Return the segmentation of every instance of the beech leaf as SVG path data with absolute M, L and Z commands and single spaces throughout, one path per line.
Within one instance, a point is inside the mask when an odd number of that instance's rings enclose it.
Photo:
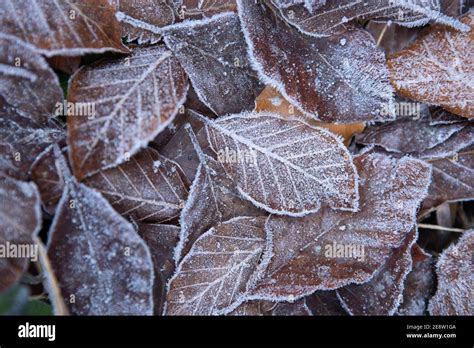
M 236 184 L 241 195 L 252 202 L 258 207 L 273 213 L 294 216 L 302 216 L 318 210 L 324 201 L 335 209 L 358 210 L 357 172 L 352 162 L 351 155 L 338 137 L 326 130 L 310 126 L 298 120 L 288 120 L 274 114 L 264 113 L 245 113 L 219 118 L 214 121 L 207 121 L 206 126 L 210 144 L 226 171 Z
M 354 27 L 325 39 L 307 37 L 287 25 L 276 16 L 274 12 L 259 1 L 246 1 L 238 0 L 239 14 L 252 65 L 263 82 L 277 89 L 288 101 L 310 117 L 316 117 L 325 122 L 335 122 L 346 123 L 376 120 L 393 120 L 393 91 L 389 81 L 389 76 L 384 55 L 367 32 Z
M 167 31 L 165 37 L 166 44 L 174 53 L 189 76 L 197 95 L 202 102 L 217 115 L 221 115 L 253 110 L 255 99 L 263 87 L 259 81 L 256 73 L 252 70 L 247 56 L 246 45 L 238 17 L 235 13 L 223 13 L 206 20 L 186 22 L 174 26 Z
M 35 47 L 41 53 L 47 56 L 61 55 L 66 56 L 74 56 L 89 53 L 100 53 L 108 51 L 127 53 L 128 49 L 122 45 L 121 40 L 119 24 L 115 18 L 116 3 L 106 0 L 83 0 L 79 1 L 59 0 L 52 1 L 48 0 L 16 0 L 4 2 L 0 8 L 0 25 L 3 34 L 16 38 Z
M 116 167 L 102 171 L 84 180 L 85 184 L 101 193 L 111 204 L 113 208 L 123 216 L 129 216 L 139 222 L 158 223 L 170 220 L 178 216 L 187 197 L 187 190 L 181 178 L 177 165 L 159 154 L 150 147 L 141 151 L 129 160 Z
M 473 273 L 474 235 L 474 230 L 470 230 L 463 233 L 463 234 L 456 244 L 450 245 L 441 255 L 436 265 L 436 271 L 438 282 L 436 293 L 430 301 L 428 309 L 431 315 L 474 315 L 474 300 L 472 296 Z
M 68 142 L 70 149 L 69 155 L 75 176 L 80 180 L 100 170 L 115 166 L 125 161 L 146 145 L 173 120 L 184 101 L 188 87 L 186 75 L 170 51 L 160 45 L 134 49 L 129 57 L 95 64 L 81 69 L 74 75 L 69 87 L 68 100 L 75 103 L 89 103 L 94 105 L 94 115 L 79 115 L 68 117 Z
M 14 257 L 9 256 L 10 250 L 14 248 L 18 249 L 28 245 L 29 249 L 34 244 L 33 240 L 39 232 L 41 228 L 42 222 L 40 199 L 36 186 L 32 183 L 23 182 L 4 176 L 0 176 L 0 243 L 2 247 L 2 255 L 0 258 L 0 293 L 4 292 L 18 281 L 29 264 L 29 259 L 24 257 Z
M 471 28 L 470 32 L 461 32 L 448 28 L 442 28 L 435 26 L 428 29 L 426 33 L 406 49 L 389 57 L 388 64 L 390 70 L 392 83 L 400 94 L 410 99 L 440 106 L 453 113 L 461 116 L 470 118 L 474 117 L 474 94 L 472 86 L 472 77 L 474 73 L 474 32 L 472 28 L 474 24 L 474 12 L 472 10 L 459 19 Z

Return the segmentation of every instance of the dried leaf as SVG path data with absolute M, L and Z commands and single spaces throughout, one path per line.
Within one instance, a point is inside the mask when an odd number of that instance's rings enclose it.
M 187 131 L 200 160 L 196 176 L 191 187 L 189 197 L 181 213 L 180 220 L 181 229 L 179 242 L 174 252 L 174 259 L 178 263 L 183 256 L 187 254 L 198 237 L 217 224 L 239 216 L 260 216 L 265 215 L 265 212 L 255 207 L 252 203 L 242 199 L 237 190 L 234 183 L 226 174 L 221 164 L 205 154 L 203 152 L 199 145 L 196 137 L 188 126 Z
M 235 0 L 177 0 L 181 5 L 178 12 L 179 17 L 184 20 L 189 19 L 201 19 L 211 17 L 214 15 L 225 12 L 236 12 L 236 5 Z
M 301 119 L 303 121 L 313 126 L 324 128 L 335 134 L 343 137 L 345 145 L 349 145 L 351 138 L 355 134 L 363 131 L 365 127 L 363 123 L 342 124 L 332 123 L 325 123 L 309 118 L 299 111 L 291 104 L 275 89 L 267 85 L 256 100 L 255 103 L 255 111 L 260 112 L 274 113 L 284 117 Z
M 121 0 L 119 3 L 119 11 L 115 14 L 120 23 L 122 32 L 122 36 L 127 37 L 128 42 L 137 40 L 138 44 L 155 44 L 161 39 L 163 30 L 161 28 L 174 23 L 175 19 L 173 1 L 167 0 Z
M 4 292 L 18 281 L 29 264 L 29 259 L 24 257 L 16 257 L 22 255 L 11 255 L 12 251 L 27 247 L 30 251 L 34 244 L 32 239 L 40 232 L 42 221 L 41 210 L 39 194 L 36 187 L 33 183 L 22 182 L 5 176 L 0 176 L 0 281 L 0 293 Z
M 259 81 L 256 73 L 251 69 L 246 50 L 246 44 L 240 26 L 238 15 L 231 13 L 224 13 L 205 20 L 185 22 L 175 26 L 166 32 L 165 41 L 168 47 L 173 51 L 187 73 L 200 100 L 217 115 L 221 115 L 253 110 L 255 99 L 263 87 Z
M 306 297 L 306 303 L 312 315 L 317 316 L 347 316 L 348 314 L 341 304 L 335 290 L 333 291 L 317 291 L 310 295 Z
M 191 250 L 184 258 L 178 267 L 176 273 L 170 281 L 165 314 L 170 315 L 207 315 L 224 314 L 235 309 L 227 307 L 234 305 L 241 294 L 245 292 L 255 277 L 259 263 L 266 247 L 264 227 L 266 217 L 239 217 L 217 225 L 198 238 Z
M 49 57 L 48 62 L 53 69 L 56 70 L 63 72 L 69 75 L 71 75 L 76 72 L 79 68 L 81 64 L 81 60 L 82 60 L 80 56 L 54 56 L 50 58 Z
M 430 301 L 428 309 L 431 315 L 474 315 L 474 299 L 472 295 L 473 274 L 474 236 L 474 231 L 470 230 L 463 233 L 462 237 L 454 244 L 445 249 L 437 262 L 436 269 L 438 284 L 436 293 Z
M 412 248 L 411 252 L 413 264 L 413 267 L 406 280 L 403 293 L 403 299 L 401 304 L 397 311 L 397 315 L 424 315 L 426 311 L 427 301 L 430 295 L 433 284 L 432 259 L 430 255 L 425 252 L 422 248 L 415 244 Z
M 102 171 L 85 179 L 84 183 L 100 192 L 111 204 L 113 208 L 123 216 L 129 216 L 140 222 L 157 223 L 168 221 L 178 216 L 187 197 L 187 190 L 181 178 L 177 165 L 168 159 L 160 155 L 154 149 L 148 148 L 141 151 L 129 160 L 116 167 Z
M 175 270 L 175 266 L 172 258 L 173 256 L 173 250 L 178 240 L 180 228 L 174 225 L 156 224 L 148 224 L 138 223 L 138 232 L 147 244 L 150 250 L 151 256 L 153 261 L 155 278 L 154 281 L 154 313 L 157 315 L 161 315 L 165 301 L 166 291 L 166 285 Z
M 373 37 L 377 43 L 384 51 L 386 55 L 394 54 L 404 49 L 414 41 L 415 41 L 422 29 L 423 28 L 409 28 L 396 25 L 392 25 L 392 23 L 384 23 L 372 21 L 368 21 L 370 22 L 364 27 Z
M 326 130 L 310 126 L 298 120 L 287 120 L 274 114 L 266 114 L 253 113 L 247 114 L 232 115 L 212 121 L 207 121 L 206 126 L 210 144 L 226 171 L 236 184 L 241 195 L 259 207 L 273 213 L 294 216 L 302 216 L 319 210 L 322 202 L 326 202 L 335 209 L 358 210 L 357 173 L 352 162 L 351 156 L 347 149 L 336 136 Z
M 474 29 L 467 33 L 459 32 L 449 28 L 441 28 L 437 26 L 433 26 L 421 37 L 405 50 L 390 57 L 388 61 L 392 83 L 400 94 L 414 100 L 440 106 L 453 113 L 461 116 L 470 118 L 474 117 L 473 90 L 471 83 L 474 72 Z M 459 19 L 464 23 L 472 28 L 474 21 L 474 11 L 471 11 Z
M 441 8 L 439 0 L 428 1 L 420 0 L 373 0 L 369 1 L 349 0 L 337 0 L 325 1 L 308 8 L 306 0 L 304 6 L 300 0 L 293 6 L 281 6 L 280 1 L 274 0 L 271 2 L 280 10 L 280 14 L 291 24 L 307 35 L 319 37 L 329 36 L 339 30 L 343 29 L 348 22 L 355 19 L 371 19 L 388 20 L 403 26 L 410 27 L 421 26 L 426 24 L 431 20 L 463 30 L 467 30 L 464 26 L 454 19 L 444 15 L 440 12 Z
M 440 108 L 432 108 L 432 109 L 430 113 L 431 123 L 429 124 L 433 125 L 448 124 L 462 122 L 466 120 L 461 117 L 457 116 L 447 111 Z
M 132 225 L 119 215 L 99 193 L 76 181 L 68 171 L 65 161 L 61 161 L 60 167 L 65 179 L 65 189 L 49 232 L 48 255 L 65 299 L 71 313 L 77 315 L 151 315 L 153 311 L 152 289 L 153 285 L 153 265 L 149 250 Z
M 417 231 L 413 230 L 400 247 L 393 250 L 385 263 L 369 281 L 363 284 L 352 284 L 337 290 L 337 294 L 343 306 L 350 315 L 393 315 L 397 309 L 403 298 L 404 283 L 408 274 L 412 269 L 412 264 L 411 249 L 417 237 Z
M 414 226 L 417 208 L 425 195 L 430 181 L 431 171 L 428 165 L 421 161 L 407 157 L 398 160 L 379 154 L 366 153 L 354 159 L 360 176 L 360 210 L 356 212 L 345 212 L 323 207 L 318 213 L 299 219 L 275 216 L 271 216 L 266 226 L 268 233 L 273 236 L 273 254 L 265 276 L 252 291 L 249 297 L 254 298 L 281 300 L 293 300 L 310 294 L 317 290 L 326 290 L 335 289 L 353 283 L 363 283 L 369 280 L 391 255 L 393 249 L 399 247 Z
M 247 1 L 237 1 L 242 27 L 248 46 L 252 65 L 264 83 L 277 89 L 288 101 L 310 117 L 316 117 L 325 122 L 335 122 L 346 123 L 376 120 L 388 120 L 393 118 L 393 93 L 383 52 L 377 48 L 370 34 L 360 29 L 352 27 L 327 39 L 322 39 L 305 36 L 278 19 L 271 10 L 259 2 Z
M 188 87 L 187 79 L 184 72 L 177 61 L 168 50 L 160 46 L 133 49 L 131 56 L 116 60 L 98 63 L 80 70 L 70 82 L 68 98 L 71 103 L 89 103 L 94 106 L 93 115 L 68 117 L 68 141 L 70 149 L 70 157 L 74 173 L 79 180 L 100 170 L 118 165 L 133 155 L 150 141 L 173 120 L 185 98 Z
M 111 51 L 127 53 L 128 49 L 122 45 L 119 24 L 115 18 L 116 7 L 114 2 L 106 0 L 86 0 L 76 1 L 60 0 L 56 1 L 44 0 L 15 0 L 4 3 L 0 8 L 0 25 L 3 33 L 16 38 L 36 47 L 39 52 L 49 57 L 56 55 L 71 56 L 76 56 L 88 53 L 101 53 L 105 51 Z

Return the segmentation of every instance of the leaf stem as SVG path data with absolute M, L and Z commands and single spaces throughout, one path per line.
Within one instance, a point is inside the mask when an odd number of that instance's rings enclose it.
M 427 224 L 422 223 L 418 223 L 418 227 L 421 228 L 434 230 L 438 230 L 451 232 L 462 233 L 466 231 L 464 229 L 454 228 L 450 228 L 437 225 Z

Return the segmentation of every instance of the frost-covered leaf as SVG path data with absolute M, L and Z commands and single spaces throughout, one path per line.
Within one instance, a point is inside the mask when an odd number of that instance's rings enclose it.
M 474 69 L 474 30 L 467 32 L 460 32 L 453 29 L 433 26 L 425 34 L 406 49 L 390 57 L 388 61 L 392 83 L 400 94 L 414 100 L 440 106 L 455 114 L 470 118 L 474 117 L 474 91 L 472 84 Z M 472 10 L 459 19 L 471 28 L 474 24 L 474 11 Z
M 268 233 L 273 236 L 273 255 L 265 275 L 250 295 L 251 298 L 272 298 L 276 300 L 289 300 L 299 298 L 319 290 L 335 289 L 353 283 L 363 283 L 370 279 L 391 255 L 393 249 L 399 247 L 406 238 L 414 226 L 417 208 L 425 195 L 430 181 L 431 171 L 429 166 L 421 161 L 407 157 L 398 160 L 379 154 L 365 153 L 354 159 L 360 178 L 360 209 L 356 212 L 348 212 L 338 211 L 325 207 L 317 213 L 298 219 L 280 216 L 271 216 L 266 226 Z
M 150 249 L 151 256 L 153 261 L 155 278 L 154 281 L 154 311 L 155 315 L 162 315 L 163 307 L 165 301 L 166 291 L 166 285 L 169 279 L 172 275 L 175 269 L 175 265 L 173 261 L 173 250 L 178 240 L 180 228 L 174 225 L 156 224 L 148 224 L 138 223 L 138 232 Z
M 465 120 L 461 117 L 457 116 L 441 108 L 432 108 L 430 111 L 431 126 L 432 125 L 449 124 L 456 123 L 464 121 Z
M 391 122 L 367 128 L 364 132 L 356 137 L 356 141 L 361 144 L 368 145 L 378 145 L 383 147 L 388 151 L 409 154 L 419 153 L 443 143 L 453 135 L 469 125 L 468 121 L 450 124 L 432 125 L 430 117 L 424 117 L 420 119 L 416 119 L 411 117 L 403 117 Z M 409 106 L 415 104 L 405 103 Z
M 182 260 L 168 286 L 167 303 L 165 315 L 205 315 L 226 314 L 222 312 L 234 304 L 253 282 L 266 247 L 266 238 L 264 230 L 266 217 L 239 217 L 217 225 L 198 238 L 191 250 Z
M 444 250 L 437 263 L 436 267 L 436 271 L 438 282 L 436 294 L 430 301 L 428 309 L 431 315 L 474 315 L 474 299 L 472 295 L 472 287 L 474 280 L 473 276 L 474 234 L 474 230 L 464 232 L 456 244 L 450 246 Z
M 259 207 L 273 213 L 294 216 L 302 216 L 318 210 L 323 202 L 336 209 L 356 210 L 358 206 L 357 174 L 350 154 L 345 146 L 334 134 L 321 128 L 312 127 L 298 120 L 288 120 L 274 114 L 264 113 L 244 113 L 220 118 L 214 121 L 206 121 L 206 127 L 210 144 L 229 176 L 234 180 L 241 195 Z
M 397 311 L 397 315 L 424 315 L 426 311 L 427 303 L 434 282 L 432 268 L 432 259 L 430 255 L 425 252 L 422 248 L 415 244 L 412 248 L 411 253 L 413 266 L 411 271 L 406 279 L 403 292 L 403 299 L 401 304 Z
M 304 299 L 295 301 L 295 302 L 293 303 L 288 303 L 282 302 L 276 303 L 269 301 L 259 300 L 255 300 L 247 301 L 238 306 L 235 310 L 228 314 L 234 316 L 308 316 L 312 314 L 308 308 Z
M 31 178 L 36 184 L 40 193 L 43 208 L 49 215 L 53 216 L 64 189 L 64 181 L 60 170 L 57 165 L 55 150 L 55 146 L 51 146 L 36 159 L 31 171 Z
M 263 82 L 274 87 L 288 100 L 299 109 L 311 117 L 318 117 L 321 121 L 347 123 L 374 120 L 387 120 L 393 118 L 393 92 L 389 82 L 389 77 L 384 54 L 375 44 L 371 35 L 360 29 L 352 27 L 327 39 L 309 37 L 288 26 L 271 10 L 258 1 L 242 1 L 238 2 L 239 14 L 252 65 Z
M 0 176 L 0 280 L 0 294 L 18 281 L 25 270 L 29 262 L 29 258 L 19 257 L 15 257 L 11 254 L 12 250 L 19 250 L 20 246 L 24 252 L 25 245 L 31 253 L 34 244 L 33 239 L 40 231 L 42 222 L 40 200 L 39 194 L 36 187 L 33 183 L 22 182 L 5 176 Z
M 363 284 L 352 284 L 337 290 L 337 294 L 344 308 L 352 315 L 393 315 L 397 309 L 403 297 L 404 282 L 412 267 L 411 249 L 418 235 L 415 228 L 403 242 L 401 246 L 393 250 L 385 263 L 369 281 Z
M 69 154 L 74 173 L 79 180 L 102 169 L 118 165 L 144 147 L 162 130 L 172 121 L 184 101 L 188 87 L 187 78 L 179 63 L 166 48 L 159 46 L 135 48 L 129 57 L 98 63 L 79 70 L 70 82 L 68 97 L 69 101 L 75 103 L 87 103 L 86 106 L 92 105 L 92 115 L 77 115 L 68 117 L 68 142 L 70 149 Z
M 17 0 L 13 1 L 3 1 L 0 7 L 0 25 L 3 34 L 19 39 L 37 48 L 39 52 L 48 56 L 61 55 L 73 56 L 88 53 L 101 53 L 107 51 L 127 53 L 128 49 L 122 45 L 119 24 L 115 18 L 116 3 L 108 0 L 83 0 L 79 1 L 61 0 Z
M 162 36 L 162 27 L 175 23 L 175 17 L 173 1 L 169 0 L 119 0 L 119 11 L 115 14 L 120 23 L 122 32 L 122 36 L 127 37 L 128 41 L 132 41 L 137 40 L 139 44 L 144 44 L 148 43 L 153 44 L 159 41 Z
M 255 111 L 260 112 L 274 113 L 289 118 L 298 118 L 310 125 L 327 129 L 333 133 L 343 137 L 345 145 L 349 145 L 353 135 L 363 131 L 365 127 L 364 123 L 336 124 L 338 123 L 324 123 L 308 117 L 298 110 L 291 104 L 275 89 L 267 85 L 257 98 L 255 102 Z
M 134 227 L 116 212 L 102 195 L 80 183 L 69 173 L 65 163 L 61 158 L 59 166 L 65 179 L 65 188 L 49 232 L 48 255 L 62 292 L 71 313 L 78 315 L 151 315 L 153 311 L 153 266 L 150 253 L 145 243 L 137 234 Z
M 317 291 L 310 295 L 305 297 L 306 303 L 312 315 L 317 316 L 347 316 L 348 314 L 342 306 L 335 290 L 329 291 Z
M 184 255 L 186 255 L 198 237 L 215 225 L 235 217 L 244 216 L 260 216 L 265 215 L 265 212 L 255 207 L 252 203 L 241 198 L 235 186 L 235 184 L 226 174 L 222 164 L 202 152 L 196 137 L 189 127 L 187 127 L 189 137 L 191 137 L 194 148 L 200 161 L 195 178 L 191 187 L 189 197 L 181 213 L 180 220 L 181 229 L 179 242 L 174 252 L 174 259 L 178 263 Z
M 241 31 L 239 20 L 237 15 L 233 13 L 224 13 L 205 20 L 187 22 L 175 26 L 166 32 L 165 41 L 168 47 L 173 51 L 187 73 L 200 100 L 217 115 L 221 115 L 253 110 L 255 99 L 263 87 L 257 77 L 257 73 L 252 70 L 247 56 L 245 39 Z
M 463 30 L 467 30 L 464 26 L 456 20 L 445 15 L 441 11 L 440 0 L 372 0 L 368 1 L 352 0 L 333 0 L 316 3 L 316 6 L 307 6 L 311 1 L 297 1 L 291 6 L 285 2 L 282 7 L 281 1 L 275 0 L 271 1 L 279 10 L 283 18 L 302 32 L 308 35 L 319 37 L 329 36 L 335 32 L 344 28 L 347 23 L 355 19 L 369 19 L 388 20 L 403 26 L 410 27 L 421 26 L 426 24 L 431 20 Z
M 180 19 L 188 20 L 189 19 L 200 19 L 207 18 L 220 13 L 227 12 L 236 12 L 236 4 L 235 0 L 174 0 L 181 5 L 178 8 L 178 15 Z
M 187 190 L 181 178 L 177 165 L 168 159 L 160 155 L 154 149 L 146 148 L 117 167 L 105 170 L 85 179 L 84 183 L 100 192 L 111 204 L 113 208 L 123 216 L 129 216 L 140 222 L 158 223 L 170 220 L 178 216 L 187 197 Z

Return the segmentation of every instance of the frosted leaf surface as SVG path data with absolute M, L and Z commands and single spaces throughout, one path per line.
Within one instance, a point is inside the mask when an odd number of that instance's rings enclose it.
M 456 123 L 464 121 L 464 119 L 449 112 L 440 108 L 432 108 L 430 115 L 431 121 L 431 125 L 435 125 L 448 124 Z
M 84 183 L 100 192 L 111 204 L 114 209 L 123 216 L 129 216 L 140 222 L 158 223 L 178 217 L 187 197 L 187 190 L 181 178 L 176 164 L 164 157 L 159 155 L 154 149 L 146 148 L 117 167 L 105 170 L 85 179 Z
M 175 266 L 172 258 L 173 254 L 173 250 L 178 240 L 180 230 L 178 226 L 162 224 L 148 224 L 138 223 L 138 232 L 150 249 L 151 256 L 153 261 L 155 278 L 154 281 L 154 292 L 153 296 L 154 300 L 154 314 L 158 316 L 162 314 L 166 293 L 166 285 L 175 270 Z
M 453 135 L 470 124 L 467 122 L 463 122 L 451 124 L 432 125 L 429 117 L 424 117 L 420 119 L 415 119 L 411 117 L 402 117 L 393 122 L 385 123 L 381 125 L 369 127 L 361 134 L 356 136 L 356 141 L 361 144 L 368 145 L 378 145 L 383 147 L 388 151 L 409 154 L 422 152 L 443 143 Z
M 316 8 L 307 6 L 308 1 L 298 1 L 292 6 L 288 6 L 291 1 L 285 2 L 283 7 L 278 0 L 271 1 L 280 11 L 280 15 L 287 21 L 305 34 L 317 37 L 322 37 L 329 36 L 338 31 L 343 30 L 345 25 L 350 21 L 358 19 L 373 19 L 390 21 L 406 27 L 413 27 L 425 25 L 431 20 L 437 22 L 462 30 L 467 30 L 464 26 L 455 19 L 447 16 L 441 13 L 440 0 L 427 1 L 423 0 L 372 0 L 368 1 L 352 0 L 336 0 L 326 1 L 322 4 L 316 4 Z
M 430 301 L 428 309 L 431 315 L 474 315 L 474 299 L 472 295 L 472 291 L 474 282 L 473 268 L 474 242 L 474 229 L 463 233 L 461 237 L 456 244 L 450 245 L 441 255 L 436 266 L 437 279 L 438 279 L 437 291 Z
M 65 162 L 60 160 L 60 167 L 65 179 L 65 189 L 49 232 L 48 255 L 62 292 L 63 298 L 75 297 L 75 302 L 66 301 L 71 314 L 80 315 L 151 315 L 153 311 L 153 265 L 149 250 L 145 243 L 137 234 L 134 227 L 116 212 L 101 194 L 76 181 L 68 171 Z
M 247 301 L 238 306 L 235 310 L 228 314 L 234 316 L 308 316 L 312 314 L 306 305 L 305 299 L 295 301 L 295 302 L 293 303 L 288 303 L 282 302 L 276 303 L 269 301 L 259 300 Z
M 220 118 L 214 121 L 208 121 L 206 125 L 210 144 L 228 174 L 234 181 L 243 197 L 251 201 L 259 207 L 273 213 L 295 216 L 302 216 L 318 210 L 324 201 L 335 209 L 356 210 L 358 206 L 357 174 L 350 154 L 339 138 L 333 134 L 321 128 L 312 127 L 298 120 L 288 120 L 274 114 L 264 113 L 246 113 Z
M 31 178 L 36 184 L 40 193 L 43 208 L 49 215 L 53 216 L 64 189 L 64 182 L 61 171 L 57 168 L 55 146 L 51 146 L 36 159 L 31 171 Z
M 251 296 L 257 298 L 272 298 L 280 300 L 296 299 L 312 293 L 317 290 L 331 290 L 353 283 L 363 283 L 369 280 L 391 255 L 392 249 L 400 247 L 414 226 L 417 208 L 425 196 L 430 181 L 431 171 L 429 166 L 421 161 L 406 157 L 399 160 L 382 155 L 366 153 L 355 158 L 355 163 L 359 172 L 360 198 L 359 211 L 355 212 L 338 211 L 325 207 L 317 213 L 298 219 L 280 216 L 271 216 L 266 226 L 268 233 L 273 236 L 273 255 L 265 275 L 252 292 Z
M 413 266 L 411 271 L 406 279 L 403 292 L 403 299 L 401 304 L 397 311 L 397 315 L 425 315 L 427 305 L 427 301 L 430 295 L 434 281 L 432 267 L 432 257 L 415 244 L 411 251 Z
M 128 41 L 132 41 L 136 40 L 140 44 L 144 44 L 148 43 L 153 44 L 158 42 L 162 36 L 162 27 L 173 24 L 175 21 L 174 7 L 171 0 L 119 0 L 119 11 L 115 14 L 120 24 L 122 32 L 122 36 L 127 37 Z
M 249 111 L 254 108 L 254 102 L 263 87 L 259 81 L 256 72 L 252 70 L 247 54 L 245 40 L 241 30 L 238 16 L 233 13 L 224 13 L 205 20 L 185 22 L 169 29 L 165 35 L 165 41 L 168 47 L 173 51 L 190 78 L 192 85 L 201 101 L 217 115 Z
M 20 247 L 24 245 L 33 245 L 33 238 L 40 232 L 42 221 L 40 199 L 36 186 L 32 183 L 23 182 L 4 176 L 0 176 L 0 244 L 6 248 L 10 249 L 7 245 Z M 17 282 L 29 264 L 29 259 L 16 257 L 11 258 L 4 256 L 0 258 L 0 294 Z
M 105 51 L 111 51 L 127 53 L 128 49 L 122 45 L 119 24 L 115 18 L 116 3 L 108 0 L 83 0 L 79 1 L 59 0 L 55 1 L 45 0 L 16 0 L 14 1 L 4 1 L 0 9 L 0 25 L 3 34 L 15 37 L 37 48 L 39 52 L 48 56 L 61 55 L 79 55 L 87 53 L 101 53 Z
M 413 230 L 400 247 L 393 250 L 385 263 L 369 281 L 363 284 L 352 284 L 337 290 L 337 294 L 344 308 L 352 315 L 393 315 L 397 309 L 403 297 L 404 282 L 412 267 L 411 249 L 417 236 L 416 230 Z
M 453 29 L 433 26 L 421 37 L 406 49 L 390 57 L 388 62 L 392 83 L 400 94 L 410 99 L 440 106 L 457 115 L 470 118 L 474 117 L 474 88 L 473 84 L 474 68 L 474 30 L 467 32 L 460 32 Z M 472 10 L 459 19 L 471 28 L 474 24 L 474 11 Z
M 236 5 L 235 0 L 175 0 L 176 3 L 181 4 L 178 8 L 178 18 L 186 20 L 193 20 L 207 18 L 220 13 L 227 12 L 236 12 Z
M 217 225 L 198 238 L 190 251 L 182 260 L 168 286 L 166 315 L 207 315 L 226 314 L 221 311 L 234 304 L 249 286 L 266 246 L 264 227 L 266 217 L 239 217 Z
M 384 54 L 376 45 L 370 34 L 360 29 L 352 27 L 345 31 L 324 39 L 305 36 L 279 19 L 273 11 L 259 2 L 240 0 L 238 4 L 239 14 L 253 68 L 258 71 L 259 77 L 265 84 L 274 87 L 292 104 L 311 117 L 316 117 L 325 122 L 347 123 L 374 120 L 393 120 L 393 92 L 390 82 Z M 384 108 L 388 111 L 384 116 L 381 111 Z
M 347 316 L 348 314 L 344 308 L 341 305 L 339 298 L 338 298 L 335 289 L 330 291 L 317 291 L 310 295 L 305 297 L 306 303 L 312 315 L 317 316 Z
M 71 103 L 89 103 L 94 106 L 92 115 L 79 115 L 68 117 L 68 142 L 70 149 L 70 157 L 73 171 L 77 178 L 81 179 L 100 170 L 118 165 L 130 157 L 156 137 L 158 133 L 171 123 L 185 99 L 188 86 L 187 78 L 184 71 L 170 51 L 161 46 L 135 48 L 129 57 L 99 63 L 83 68 L 75 74 L 70 82 L 68 98 Z

